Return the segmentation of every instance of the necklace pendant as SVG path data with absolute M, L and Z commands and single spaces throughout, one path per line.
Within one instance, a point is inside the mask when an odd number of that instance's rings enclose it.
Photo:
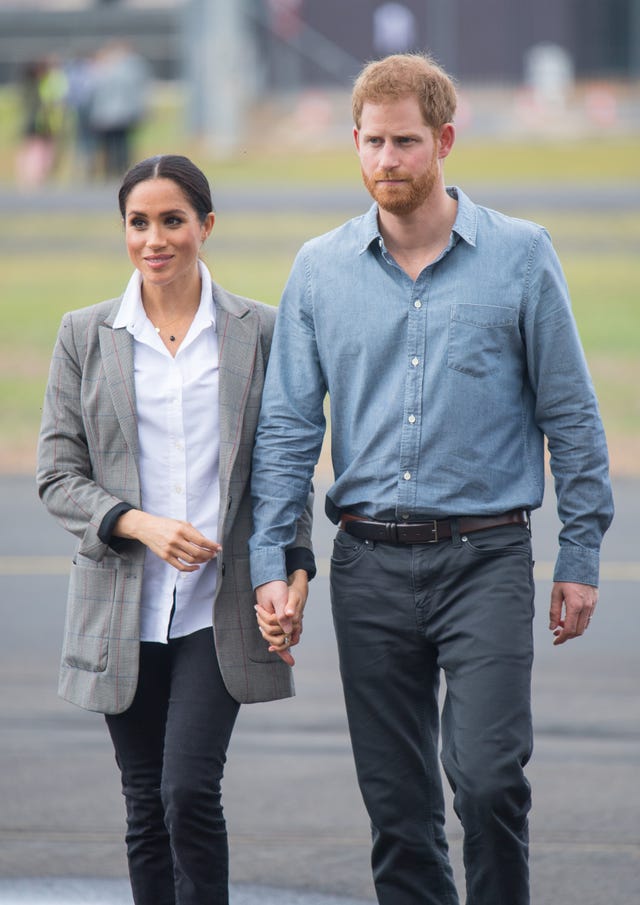
M 176 338 L 174 335 L 170 335 L 169 338 L 171 342 L 175 342 Z

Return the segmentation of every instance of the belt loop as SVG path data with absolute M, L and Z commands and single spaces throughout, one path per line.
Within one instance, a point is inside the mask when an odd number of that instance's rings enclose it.
M 455 517 L 450 519 L 451 539 L 452 545 L 457 547 L 461 545 L 461 541 L 459 527 L 459 521 L 457 517 Z

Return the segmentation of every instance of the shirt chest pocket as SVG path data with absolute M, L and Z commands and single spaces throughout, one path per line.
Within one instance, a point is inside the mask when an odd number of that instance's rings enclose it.
M 447 363 L 449 368 L 474 377 L 481 378 L 493 374 L 500 368 L 502 356 L 513 341 L 517 325 L 517 313 L 515 309 L 499 306 L 471 304 L 458 304 L 452 306 L 449 324 Z

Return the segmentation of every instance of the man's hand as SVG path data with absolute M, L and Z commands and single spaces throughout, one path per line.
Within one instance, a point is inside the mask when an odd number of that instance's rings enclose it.
M 554 645 L 560 645 L 571 639 L 582 635 L 587 629 L 598 599 L 598 589 L 589 585 L 565 582 L 555 582 L 552 589 L 549 627 L 554 635 Z
M 207 538 L 188 522 L 152 515 L 140 510 L 132 509 L 122 515 L 117 521 L 113 532 L 114 536 L 138 540 L 146 546 L 155 554 L 179 571 L 190 572 L 198 570 L 201 565 L 216 557 L 222 548 L 220 544 Z
M 308 590 L 308 579 L 306 571 L 298 570 L 289 577 L 288 583 L 281 581 L 272 581 L 260 586 L 256 590 L 257 605 L 255 609 L 259 628 L 269 647 L 269 651 L 277 653 L 288 665 L 293 666 L 295 661 L 289 649 L 299 643 L 302 630 L 302 618 Z

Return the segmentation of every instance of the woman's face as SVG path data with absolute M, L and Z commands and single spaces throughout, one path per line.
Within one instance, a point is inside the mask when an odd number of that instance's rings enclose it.
M 211 231 L 215 219 L 213 213 L 209 214 L 202 224 L 196 211 L 178 184 L 168 178 L 155 178 L 138 183 L 131 191 L 126 201 L 125 218 L 125 232 L 127 249 L 131 262 L 141 272 L 144 284 L 162 286 L 188 284 L 197 274 L 197 263 L 200 247 Z

